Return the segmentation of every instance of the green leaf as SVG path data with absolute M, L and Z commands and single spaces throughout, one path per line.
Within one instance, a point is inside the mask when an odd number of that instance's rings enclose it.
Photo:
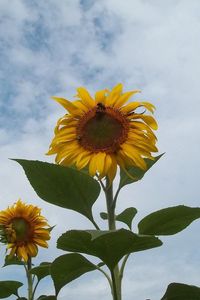
M 181 231 L 189 225 L 193 221 L 199 218 L 200 218 L 200 208 L 193 208 L 181 205 L 179 206 L 171 207 L 159 210 L 150 214 L 140 221 L 138 225 L 139 231 L 140 234 L 157 235 L 172 235 L 177 233 Z
M 108 214 L 106 212 L 102 212 L 101 211 L 100 216 L 103 220 L 107 220 L 108 218 Z
M 51 263 L 47 262 L 44 262 L 42 263 L 37 267 L 31 269 L 30 273 L 35 274 L 37 276 L 38 280 L 39 281 L 45 277 L 49 276 L 50 275 L 50 271 Z
M 131 230 L 132 225 L 132 221 L 135 216 L 137 212 L 137 209 L 133 207 L 128 207 L 130 208 L 125 209 L 123 212 L 118 215 L 117 215 L 115 219 L 118 221 L 125 223 L 129 228 Z
M 118 215 L 115 215 L 115 220 L 125 223 L 129 228 L 131 231 L 132 221 L 137 212 L 136 208 L 131 207 L 126 209 L 123 212 Z M 103 220 L 107 220 L 108 218 L 108 214 L 106 212 L 102 212 L 101 211 L 100 216 Z
M 10 255 L 6 255 L 3 267 L 11 265 L 20 265 L 24 266 L 24 262 L 21 260 L 16 256 L 11 257 Z
M 47 202 L 69 209 L 73 210 L 87 217 L 88 219 L 93 220 L 92 213 L 92 207 L 94 203 L 98 197 L 100 192 L 100 188 L 99 183 L 90 176 L 72 168 L 60 166 L 55 164 L 50 164 L 45 162 L 17 159 L 15 159 L 23 168 L 30 183 L 34 189 L 38 196 Z
M 71 253 L 73 254 L 66 254 L 56 258 L 52 264 L 51 269 L 51 275 L 53 279 L 56 292 L 57 296 L 60 290 L 60 289 L 70 282 L 84 274 L 88 272 L 92 271 L 96 269 L 96 266 L 89 261 L 83 256 L 79 254 L 75 253 Z
M 145 170 L 143 170 L 137 167 L 133 167 L 127 168 L 128 173 L 134 178 L 129 177 L 121 168 L 120 171 L 120 182 L 119 187 L 121 188 L 126 185 L 129 184 L 136 182 L 139 180 L 141 180 L 147 171 L 162 157 L 164 153 L 156 157 L 155 158 L 154 160 L 148 159 L 144 159 L 147 165 L 147 169 Z
M 21 282 L 15 281 L 0 281 L 0 299 L 5 298 L 6 298 L 12 295 L 16 295 L 17 297 L 18 290 L 23 284 Z
M 168 287 L 165 294 L 162 298 L 161 300 L 200 300 L 200 288 L 196 286 L 188 285 L 180 283 L 170 283 Z
M 129 253 L 134 252 L 145 250 L 156 247 L 161 246 L 162 242 L 158 238 L 151 236 L 141 236 L 134 233 L 128 230 L 122 229 L 119 230 L 109 231 L 91 230 L 93 231 L 72 230 L 65 233 L 58 239 L 57 246 L 58 248 L 66 251 L 75 252 L 79 252 L 95 256 L 99 258 L 111 269 L 118 263 L 123 256 Z

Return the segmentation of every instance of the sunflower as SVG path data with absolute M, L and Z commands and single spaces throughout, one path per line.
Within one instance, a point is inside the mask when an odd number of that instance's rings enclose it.
M 151 153 L 158 151 L 155 145 L 156 141 L 156 137 L 153 131 L 157 129 L 157 124 L 154 118 L 150 115 L 145 114 L 146 110 L 153 114 L 155 106 L 148 102 L 139 102 L 137 101 L 126 104 L 130 97 L 141 91 L 135 90 L 123 93 L 123 85 L 118 83 L 110 92 L 108 89 L 97 91 L 94 99 L 84 87 L 79 87 L 77 90 L 76 100 L 72 102 L 63 98 L 56 97 L 52 97 L 69 112 L 59 119 L 55 128 L 55 136 L 52 141 L 47 155 L 56 154 L 55 162 L 65 166 L 75 165 L 79 170 L 88 166 L 89 175 L 93 176 L 97 175 L 101 178 L 107 176 L 112 183 L 116 173 L 118 165 L 127 173 L 127 167 L 135 166 L 145 170 L 146 166 L 144 158 L 154 159 Z
M 25 204 L 19 199 L 15 204 L 3 211 L 0 211 L 0 241 L 7 244 L 7 249 L 10 249 L 9 257 L 13 257 L 15 254 L 20 260 L 22 259 L 26 262 L 29 257 L 33 257 L 37 255 L 38 250 L 38 246 L 47 248 L 48 246 L 47 242 L 50 238 L 49 226 L 45 218 L 40 214 L 41 210 L 37 206 L 29 205 Z

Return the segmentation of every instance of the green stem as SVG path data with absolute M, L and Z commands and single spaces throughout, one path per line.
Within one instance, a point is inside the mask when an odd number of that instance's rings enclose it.
M 36 282 L 35 286 L 33 290 L 32 297 L 34 300 L 34 296 L 39 283 L 39 281 L 37 281 L 37 284 Z
M 32 266 L 31 257 L 29 257 L 27 263 L 27 267 L 26 271 L 28 286 L 28 300 L 33 300 L 33 278 L 31 273 L 30 272 Z
M 124 272 L 124 269 L 128 259 L 130 255 L 131 254 L 127 254 L 124 258 L 124 259 L 121 266 L 120 273 L 120 279 L 122 280 Z
M 108 178 L 106 176 L 106 187 L 105 192 L 107 208 L 108 218 L 108 226 L 109 230 L 114 230 L 116 229 L 115 216 L 116 196 L 114 200 L 113 193 L 113 185 L 110 183 Z M 109 271 L 111 271 L 112 284 L 112 288 L 113 300 L 121 300 L 121 281 L 120 277 L 119 268 L 117 264 L 114 269 Z
M 117 300 L 121 299 L 119 293 L 118 289 L 117 284 L 116 272 L 113 270 L 111 270 L 112 286 L 112 290 L 113 300 Z

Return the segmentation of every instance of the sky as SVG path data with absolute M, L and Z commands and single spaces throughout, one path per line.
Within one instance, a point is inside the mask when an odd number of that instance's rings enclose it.
M 120 82 L 124 84 L 124 90 L 141 89 L 143 93 L 134 98 L 151 102 L 157 107 L 155 115 L 160 128 L 157 133 L 159 153 L 166 153 L 161 159 L 146 175 L 142 181 L 124 188 L 119 198 L 117 213 L 127 207 L 134 206 L 139 210 L 135 220 L 135 226 L 140 219 L 153 211 L 170 206 L 182 204 L 193 207 L 199 206 L 199 171 L 200 167 L 199 156 L 200 131 L 199 112 L 200 107 L 199 94 L 200 62 L 200 2 L 196 0 L 170 0 L 166 1 L 152 0 L 59 0 L 40 1 L 22 0 L 0 0 L 0 179 L 0 211 L 13 204 L 18 198 L 41 207 L 44 215 L 48 216 L 49 223 L 56 226 L 52 234 L 49 250 L 41 250 L 37 262 L 50 261 L 64 252 L 56 250 L 55 243 L 61 233 L 70 229 L 87 229 L 92 227 L 88 221 L 76 213 L 58 208 L 47 203 L 40 199 L 29 184 L 21 167 L 8 158 L 23 158 L 54 162 L 53 157 L 45 156 L 52 138 L 56 120 L 65 113 L 62 107 L 50 99 L 51 95 L 58 95 L 72 100 L 78 86 L 85 86 L 93 94 L 97 89 L 111 88 Z M 176 282 L 198 285 L 200 256 L 199 249 L 200 239 L 199 235 L 200 223 L 196 220 L 184 231 L 174 236 L 161 238 L 164 243 L 162 247 L 138 253 L 131 256 L 125 275 L 123 288 L 124 300 L 154 300 L 161 299 L 169 283 Z M 59 300 L 92 299 L 111 299 L 109 288 L 102 274 L 94 273 L 84 275 L 67 286 L 60 293 Z M 23 278 L 23 271 L 12 267 L 0 269 L 0 280 Z M 99 219 L 99 212 L 105 210 L 105 201 L 101 195 L 94 208 L 94 214 L 102 226 L 106 228 L 106 224 Z M 49 293 L 54 291 L 52 283 L 48 278 L 40 286 L 40 291 Z M 5 249 L 1 247 L 1 266 Z

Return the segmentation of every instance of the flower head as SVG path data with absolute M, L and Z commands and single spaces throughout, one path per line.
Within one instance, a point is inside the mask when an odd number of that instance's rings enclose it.
M 3 211 L 0 211 L 0 241 L 7 244 L 7 249 L 10 249 L 10 257 L 15 255 L 20 259 L 27 261 L 29 257 L 33 257 L 37 255 L 38 250 L 38 246 L 48 248 L 47 240 L 50 240 L 49 226 L 46 220 L 40 213 L 41 209 L 36 206 L 30 205 L 24 203 L 19 199 L 15 204 Z
M 65 166 L 75 165 L 79 170 L 88 166 L 91 177 L 98 174 L 100 178 L 108 176 L 111 182 L 115 177 L 118 165 L 126 171 L 126 167 L 136 166 L 142 169 L 146 169 L 146 164 L 144 158 L 154 159 L 151 153 L 158 151 L 155 145 L 156 141 L 156 137 L 151 129 L 157 130 L 157 124 L 155 120 L 152 116 L 144 114 L 144 111 L 140 114 L 137 109 L 141 107 L 153 113 L 155 108 L 150 102 L 133 102 L 126 104 L 129 98 L 140 91 L 138 90 L 122 93 L 123 85 L 119 84 L 110 91 L 106 89 L 96 92 L 94 99 L 85 88 L 81 87 L 77 89 L 77 100 L 72 102 L 63 98 L 52 97 L 59 103 L 69 112 L 59 119 L 55 128 L 55 134 L 47 154 L 56 154 L 56 162 Z

